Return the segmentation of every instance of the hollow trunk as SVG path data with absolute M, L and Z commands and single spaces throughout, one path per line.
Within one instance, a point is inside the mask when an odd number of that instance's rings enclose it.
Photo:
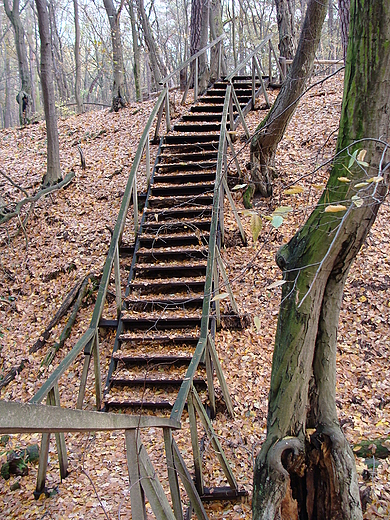
M 50 24 L 46 1 L 44 0 L 35 0 L 38 16 L 39 31 L 41 44 L 41 84 L 44 104 L 47 138 L 47 172 L 43 179 L 43 186 L 57 184 L 62 178 L 59 157 L 59 144 L 53 80 L 52 67 L 52 56 L 50 38 Z
M 362 518 L 354 457 L 338 423 L 335 401 L 337 328 L 344 285 L 350 267 L 375 220 L 379 208 L 388 192 L 388 181 L 390 118 L 390 57 L 387 47 L 390 36 L 390 9 L 385 1 L 369 5 L 363 0 L 353 0 L 351 18 L 352 37 L 348 48 L 344 95 L 337 150 L 338 158 L 332 169 L 327 186 L 317 206 L 301 230 L 278 252 L 277 262 L 284 274 L 284 280 L 272 368 L 267 425 L 267 438 L 256 461 L 254 477 L 253 519 L 357 520 Z M 350 183 L 343 183 L 339 179 L 345 176 L 345 165 L 349 170 Z M 346 208 L 338 212 L 326 211 L 327 207 L 331 209 L 337 204 Z M 366 153 L 365 163 L 358 152 L 364 149 Z
M 314 0 L 309 0 L 296 54 L 286 79 L 275 102 L 267 116 L 258 127 L 256 133 L 251 142 L 251 178 L 256 190 L 264 197 L 272 196 L 272 180 L 275 173 L 275 154 L 279 143 L 282 139 L 286 128 L 295 111 L 299 97 L 303 92 L 313 69 L 314 60 L 321 34 L 322 26 L 328 9 L 328 0 L 321 2 Z

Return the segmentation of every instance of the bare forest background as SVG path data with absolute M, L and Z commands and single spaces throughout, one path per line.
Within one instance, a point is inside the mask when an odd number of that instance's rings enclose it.
M 120 0 L 48 0 L 48 6 L 57 116 L 64 117 L 73 113 L 111 106 L 115 84 L 113 80 L 113 71 L 118 64 L 117 52 L 113 53 L 114 36 L 118 39 L 123 57 L 123 66 L 118 67 L 123 74 L 124 91 L 119 94 L 128 102 L 148 99 L 159 87 L 159 81 L 193 53 L 190 43 L 191 0 L 164 1 Z M 31 93 L 28 122 L 43 120 L 44 114 L 41 87 L 40 56 L 40 43 L 36 5 L 33 0 L 3 0 L 0 4 L 0 124 L 2 129 L 20 124 L 17 96 L 26 89 L 22 82 L 28 83 Z M 229 0 L 221 2 L 214 2 L 221 13 L 222 29 L 227 37 L 224 41 L 225 54 L 228 67 L 242 61 L 267 34 L 273 33 L 275 48 L 278 44 L 278 28 L 274 1 Z M 324 25 L 318 58 L 329 59 L 343 58 L 338 0 L 329 3 L 327 20 Z M 298 36 L 306 5 L 306 0 L 289 1 L 296 33 Z M 24 52 L 27 58 L 27 71 L 22 71 L 20 54 L 15 43 L 17 37 L 24 45 Z M 212 23 L 210 23 L 209 40 L 213 39 Z M 119 28 L 115 33 L 115 22 Z M 186 78 L 180 78 L 184 85 Z M 210 17 L 214 12 L 211 7 Z

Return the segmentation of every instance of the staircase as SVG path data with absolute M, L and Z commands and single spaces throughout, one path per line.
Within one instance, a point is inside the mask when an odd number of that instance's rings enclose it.
M 115 342 L 103 396 L 105 411 L 116 409 L 136 411 L 150 409 L 159 414 L 172 409 L 190 363 L 199 338 L 202 314 L 209 239 L 221 120 L 227 83 L 219 80 L 192 106 L 189 114 L 184 116 L 161 140 L 134 249 L 131 244 L 122 244 L 119 250 L 121 267 L 130 270 L 122 310 L 119 317 Z M 233 84 L 243 112 L 249 111 L 252 104 L 251 77 L 235 77 Z M 203 400 L 207 399 L 207 381 L 205 364 L 200 362 L 193 383 Z M 233 130 L 236 111 L 231 110 L 229 128 Z M 211 320 L 211 333 L 215 333 L 215 320 Z M 132 249 L 134 253 L 131 259 L 129 253 Z

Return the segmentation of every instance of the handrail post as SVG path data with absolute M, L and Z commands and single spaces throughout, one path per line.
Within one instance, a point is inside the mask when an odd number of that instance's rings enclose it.
M 121 279 L 120 274 L 119 251 L 119 246 L 120 245 L 116 244 L 114 259 L 114 269 L 115 283 L 116 301 L 117 313 L 117 317 L 118 319 L 121 312 L 122 301 L 121 300 Z
M 272 70 L 271 53 L 271 43 L 269 40 L 269 65 L 269 82 L 272 83 Z
M 138 203 L 137 182 L 137 175 L 135 174 L 133 183 L 133 196 L 134 216 L 134 231 L 135 235 L 137 235 L 139 226 L 138 217 Z
M 198 68 L 199 62 L 198 56 L 195 60 L 194 82 L 194 102 L 196 102 L 198 98 L 198 90 L 199 72 Z
M 221 40 L 218 44 L 218 67 L 217 72 L 218 80 L 221 76 L 222 60 L 222 44 Z
M 147 187 L 149 187 L 150 183 L 151 172 L 150 163 L 150 134 L 148 131 L 148 138 L 147 138 L 145 146 L 146 150 L 146 173 Z
M 101 378 L 100 361 L 99 338 L 98 327 L 96 330 L 95 342 L 95 346 L 93 351 L 94 361 L 95 386 L 96 402 L 96 409 L 99 411 L 102 405 L 102 395 Z
M 252 109 L 256 108 L 255 107 L 256 93 L 256 76 L 255 63 L 255 59 L 256 58 L 252 57 Z
M 169 94 L 169 92 L 168 85 L 166 85 L 166 98 L 165 102 L 166 120 L 166 129 L 168 133 L 171 129 L 170 107 Z

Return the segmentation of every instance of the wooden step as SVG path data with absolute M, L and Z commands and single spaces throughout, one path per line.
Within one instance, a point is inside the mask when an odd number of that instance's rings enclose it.
M 202 163 L 208 160 L 212 159 L 216 159 L 218 154 L 217 150 L 213 149 L 206 151 L 200 151 L 196 149 L 192 150 L 188 151 L 188 150 L 178 153 L 179 152 L 165 153 L 161 154 L 160 159 L 159 168 L 162 164 L 169 163 L 183 163 L 191 162 Z
M 195 172 L 200 170 L 207 173 L 207 170 L 212 170 L 208 173 L 214 173 L 214 178 L 217 164 L 217 161 L 202 161 L 194 162 L 190 160 L 186 162 L 163 163 L 156 165 L 156 171 L 160 173 L 160 174 L 173 172 L 176 171 L 179 173 L 188 171 L 189 172 Z M 187 182 L 192 182 L 190 181 L 184 181 Z
M 182 248 L 184 247 L 172 248 L 167 249 L 163 248 L 164 249 L 140 249 L 137 253 L 137 258 L 139 263 L 145 262 L 176 261 L 190 260 L 201 259 L 207 259 L 208 254 L 208 250 L 206 247 L 198 248 Z
M 208 143 L 218 141 L 218 136 L 211 134 L 206 133 L 202 134 L 198 133 L 195 135 L 185 135 L 183 136 L 175 134 L 170 134 L 164 137 L 164 144 L 177 144 L 181 145 L 188 144 L 197 144 Z
M 205 218 L 210 218 L 212 213 L 212 207 L 195 207 L 174 208 L 170 209 L 153 210 L 147 209 L 145 216 L 147 221 L 152 221 L 157 222 L 173 220 L 184 219 L 195 219 L 204 217 Z
M 179 264 L 171 263 L 173 264 L 163 265 L 157 264 L 148 266 L 136 264 L 134 268 L 135 278 L 136 280 L 148 278 L 156 279 L 157 278 L 169 278 L 194 277 L 205 276 L 207 267 L 207 264 Z
M 154 185 L 151 192 L 153 197 L 175 197 L 195 195 L 202 195 L 209 192 L 209 193 L 213 192 L 214 188 L 214 182 L 201 182 L 189 183 L 181 185 L 177 185 L 169 184 L 166 186 L 158 185 Z
M 173 130 L 176 132 L 180 132 L 184 133 L 191 132 L 220 132 L 221 124 L 219 123 L 213 123 L 191 124 L 179 123 L 174 125 Z
M 168 234 L 179 233 L 184 231 L 193 230 L 203 230 L 210 231 L 211 222 L 210 218 L 204 218 L 203 220 L 187 219 L 180 220 L 174 221 L 174 220 L 159 222 L 148 221 L 143 224 L 142 231 L 146 233 L 158 233 L 158 235 L 164 234 Z
M 159 346 L 163 345 L 165 346 L 180 347 L 187 346 L 193 348 L 196 346 L 199 340 L 199 333 L 192 334 L 186 329 L 182 330 L 175 330 L 173 334 L 162 334 L 161 332 L 149 331 L 147 337 L 145 334 L 123 333 L 119 336 L 119 340 L 120 344 L 130 344 L 136 346 L 139 353 L 139 348 L 141 345 L 154 346 L 152 345 Z
M 146 294 L 160 294 L 158 293 L 173 294 L 176 292 L 189 291 L 197 293 L 200 293 L 204 291 L 204 279 L 195 280 L 191 279 L 191 280 L 172 281 L 144 282 L 133 281 L 128 284 L 129 289 L 132 291 L 138 291 L 141 295 Z
M 168 197 L 163 197 L 151 195 L 148 200 L 149 202 L 149 207 L 154 208 L 171 208 L 175 207 L 196 206 L 194 205 L 203 206 L 211 206 L 213 202 L 213 195 L 211 192 L 208 194 L 193 194 L 184 196 Z
M 184 310 L 190 308 L 201 308 L 203 304 L 203 296 L 193 297 L 187 297 L 165 298 L 155 298 L 150 300 L 138 299 L 134 299 L 128 298 L 123 302 L 127 310 L 128 309 L 138 310 L 145 311 L 150 311 L 162 309 L 180 309 Z

